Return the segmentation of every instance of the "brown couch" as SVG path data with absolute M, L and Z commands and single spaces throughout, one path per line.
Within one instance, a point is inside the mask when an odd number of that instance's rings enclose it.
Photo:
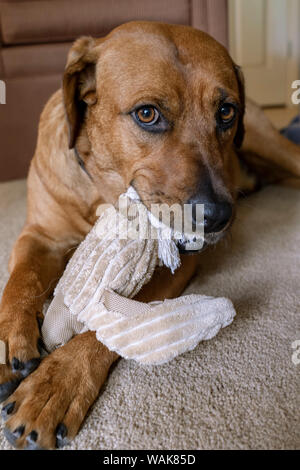
M 117 25 L 135 19 L 141 19 L 161 21 L 172 23 L 188 24 L 208 32 L 227 46 L 227 0 L 30 0 L 0 0 L 0 79 L 6 82 L 6 104 L 0 104 L 0 181 L 24 177 L 28 170 L 29 162 L 33 154 L 36 140 L 38 119 L 43 106 L 51 94 L 59 88 L 68 50 L 75 37 L 88 34 L 100 37 L 106 34 Z

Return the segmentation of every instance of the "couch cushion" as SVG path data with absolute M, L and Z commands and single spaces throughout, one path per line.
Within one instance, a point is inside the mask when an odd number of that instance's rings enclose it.
M 8 47 L 2 49 L 2 58 L 5 78 L 11 78 L 52 74 L 62 74 L 66 63 L 68 52 L 71 46 L 72 42 L 66 43 L 58 43 L 42 44 Z
M 4 44 L 21 44 L 64 41 L 72 40 L 81 35 L 88 34 L 98 36 L 107 34 L 111 29 L 120 24 L 135 19 L 143 19 L 185 24 L 189 24 L 190 16 L 190 0 L 172 0 L 172 8 L 170 8 L 170 0 L 131 0 L 130 2 L 121 0 L 68 0 L 42 0 L 38 1 L 0 1 L 0 11 L 2 40 Z
M 0 181 L 22 177 L 27 174 L 30 161 L 33 155 L 36 143 L 39 117 L 43 107 L 51 94 L 58 89 L 61 83 L 61 74 L 21 77 L 5 80 L 7 97 L 5 105 L 0 105 L 0 140 L 1 144 L 0 157 Z

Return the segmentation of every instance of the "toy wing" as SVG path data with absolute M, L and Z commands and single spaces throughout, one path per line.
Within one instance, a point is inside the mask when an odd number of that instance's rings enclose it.
M 53 348 L 53 342 L 65 343 L 64 334 L 72 327 L 75 334 L 89 330 L 96 331 L 97 339 L 107 346 L 110 350 L 115 351 L 124 358 L 132 359 L 142 364 L 163 364 L 178 355 L 195 348 L 200 341 L 210 339 L 216 335 L 220 329 L 230 324 L 235 316 L 235 311 L 231 301 L 225 298 L 217 298 L 194 294 L 160 302 L 155 302 L 147 304 L 126 298 L 110 290 L 105 290 L 102 301 L 89 307 L 77 317 L 82 323 L 74 323 L 74 317 L 68 309 L 64 311 L 65 327 L 60 326 L 57 332 L 57 319 L 46 316 L 47 335 L 43 338 L 49 349 Z M 63 305 L 63 298 L 59 295 L 54 300 L 53 311 L 59 312 Z M 49 321 L 53 323 L 49 326 Z

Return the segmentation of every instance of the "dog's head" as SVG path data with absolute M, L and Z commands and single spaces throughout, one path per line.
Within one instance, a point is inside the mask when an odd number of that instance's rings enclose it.
M 207 242 L 217 241 L 230 225 L 233 218 L 235 194 L 234 169 L 234 148 L 241 145 L 243 137 L 244 93 L 241 72 L 233 62 L 225 48 L 206 34 L 189 27 L 143 22 L 133 22 L 117 28 L 104 39 L 82 38 L 75 43 L 70 52 L 63 83 L 64 100 L 70 132 L 70 148 L 75 147 L 99 190 L 116 196 L 132 184 L 148 207 L 153 203 L 205 204 L 205 230 Z

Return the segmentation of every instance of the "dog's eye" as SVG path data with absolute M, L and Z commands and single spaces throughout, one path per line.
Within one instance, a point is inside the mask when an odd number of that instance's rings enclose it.
M 138 121 L 143 124 L 149 126 L 153 125 L 158 121 L 159 117 L 159 113 L 157 109 L 155 107 L 151 106 L 144 106 L 135 111 L 135 116 Z
M 236 111 L 235 107 L 231 104 L 227 103 L 223 103 L 219 109 L 218 116 L 221 122 L 222 123 L 226 125 L 232 123 L 236 115 Z
M 150 133 L 157 134 L 167 131 L 171 128 L 170 124 L 164 116 L 161 111 L 151 104 L 144 104 L 139 106 L 138 106 L 129 113 L 137 125 L 145 131 Z

